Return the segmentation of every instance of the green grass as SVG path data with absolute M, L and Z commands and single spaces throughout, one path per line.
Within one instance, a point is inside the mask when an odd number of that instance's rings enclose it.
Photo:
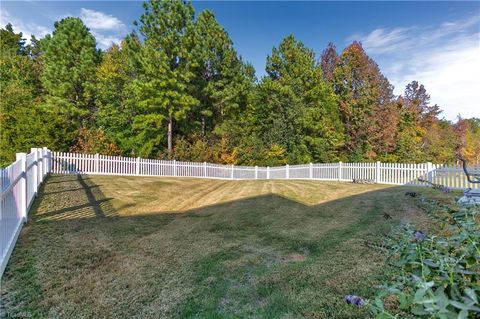
M 368 318 L 366 311 L 344 304 L 343 296 L 352 293 L 368 297 L 374 295 L 375 287 L 386 272 L 380 252 L 365 246 L 364 240 L 377 241 L 402 219 L 408 219 L 423 229 L 430 227 L 430 220 L 415 205 L 415 199 L 403 196 L 408 188 L 309 181 L 233 181 L 103 176 L 50 176 L 33 207 L 28 224 L 24 227 L 2 281 L 0 315 L 30 314 L 34 317 L 63 318 L 240 318 Z M 393 219 L 384 219 L 384 213 L 391 215 Z M 430 190 L 413 189 L 425 193 Z

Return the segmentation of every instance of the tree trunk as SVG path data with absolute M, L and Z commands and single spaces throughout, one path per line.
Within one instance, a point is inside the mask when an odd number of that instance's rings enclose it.
M 172 154 L 172 144 L 173 124 L 173 120 L 172 115 L 169 116 L 168 129 L 168 152 L 170 158 Z

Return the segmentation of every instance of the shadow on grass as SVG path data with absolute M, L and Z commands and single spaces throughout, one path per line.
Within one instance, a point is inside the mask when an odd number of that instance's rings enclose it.
M 87 186 L 78 188 L 68 189 L 56 191 L 49 192 L 45 192 L 41 195 L 51 195 L 55 194 L 71 192 L 82 191 L 86 189 L 87 188 L 97 188 L 102 186 L 100 185 L 95 185 L 93 186 Z M 85 182 L 84 180 L 83 182 Z
M 192 317 L 210 318 L 231 317 L 277 318 L 284 317 L 339 318 L 359 318 L 367 316 L 363 310 L 350 308 L 342 302 L 345 294 L 356 293 L 368 297 L 374 293 L 374 286 L 382 270 L 382 257 L 364 245 L 364 240 L 377 241 L 402 219 L 412 220 L 420 227 L 429 227 L 429 220 L 416 209 L 415 199 L 403 196 L 407 189 L 425 193 L 430 190 L 408 187 L 392 187 L 366 192 L 313 205 L 307 205 L 286 196 L 271 193 L 179 212 L 159 211 L 146 215 L 123 216 L 118 212 L 135 204 L 115 205 L 87 175 L 48 176 L 34 205 L 27 229 L 21 237 L 6 273 L 6 287 L 13 290 L 10 309 L 36 311 L 39 317 L 65 317 L 72 313 L 88 317 L 140 317 L 144 318 L 175 317 L 179 318 Z M 384 218 L 386 211 L 391 218 Z
M 125 216 L 118 215 L 118 211 L 128 207 L 132 207 L 136 204 L 127 204 L 120 207 L 114 207 L 111 202 L 114 198 L 105 196 L 101 189 L 101 185 L 95 185 L 87 175 L 54 175 L 48 177 L 48 182 L 43 184 L 32 210 L 33 220 L 45 220 L 52 216 L 57 220 L 69 218 L 114 217 L 130 218 L 145 217 L 152 217 L 159 215 L 172 214 L 177 218 L 192 217 L 202 217 L 202 212 L 229 205 L 258 204 L 274 202 L 278 205 L 297 205 L 308 211 L 316 211 L 318 207 L 325 207 L 327 211 L 332 207 L 344 206 L 350 210 L 357 206 L 361 208 L 365 201 L 374 198 L 379 202 L 391 200 L 391 196 L 395 196 L 405 200 L 410 200 L 403 195 L 407 190 L 424 191 L 426 189 L 410 186 L 396 186 L 363 192 L 355 195 L 324 201 L 319 204 L 309 204 L 278 193 L 272 193 L 255 196 L 250 196 L 230 201 L 223 201 L 211 205 L 207 205 L 197 208 L 182 210 L 173 210 L 151 211 L 144 215 L 140 214 Z M 54 209 L 43 209 L 40 215 L 35 213 L 47 197 L 53 196 L 64 195 L 65 200 L 55 205 Z M 79 205 L 73 205 L 69 199 L 73 197 L 81 198 Z M 51 185 L 58 184 L 53 190 L 44 191 L 45 184 Z M 79 212 L 72 216 L 61 216 L 70 212 Z M 236 213 L 227 209 L 223 213 Z M 74 188 L 65 186 L 74 183 Z M 171 183 L 162 183 L 162 186 L 167 186 Z M 211 191 L 216 190 L 222 186 L 219 185 Z M 88 210 L 90 213 L 82 214 Z M 50 201 L 56 201 L 50 197 Z
M 48 176 L 46 181 L 39 190 L 39 194 L 31 210 L 30 218 L 34 221 L 40 221 L 65 219 L 100 218 L 116 216 L 116 210 L 111 203 L 112 198 L 107 198 L 103 193 L 101 189 L 101 185 L 94 184 L 91 179 L 84 175 L 67 175 L 63 176 Z M 51 201 L 53 205 L 48 209 L 41 209 L 42 213 L 38 215 L 39 209 L 46 200 Z M 62 199 L 58 201 L 52 200 L 57 197 Z M 47 187 L 54 188 L 51 190 L 46 190 Z

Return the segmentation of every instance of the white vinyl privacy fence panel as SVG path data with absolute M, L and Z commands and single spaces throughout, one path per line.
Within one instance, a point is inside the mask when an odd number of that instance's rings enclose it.
M 49 171 L 50 155 L 50 151 L 45 148 L 32 148 L 30 154 L 22 153 L 17 153 L 16 161 L 7 167 L 0 170 L 0 188 L 1 192 L 0 203 L 0 279 L 3 274 L 5 268 L 23 224 L 26 220 L 28 212 L 35 198 L 40 185 Z
M 381 163 L 330 163 L 290 165 L 275 167 L 240 166 L 170 160 L 172 161 L 91 154 L 83 154 L 52 152 L 45 148 L 32 148 L 30 154 L 18 153 L 16 161 L 0 171 L 1 190 L 0 209 L 0 278 L 3 272 L 21 228 L 27 217 L 28 212 L 47 173 L 68 174 L 90 174 L 140 176 L 161 176 L 205 178 L 239 180 L 305 179 L 331 181 L 351 181 L 358 179 L 384 184 L 425 186 L 429 183 L 440 184 L 453 189 L 480 188 L 478 184 L 470 184 L 464 174 L 460 165 L 442 165 L 429 163 L 415 164 Z M 480 165 L 469 168 L 480 172 Z

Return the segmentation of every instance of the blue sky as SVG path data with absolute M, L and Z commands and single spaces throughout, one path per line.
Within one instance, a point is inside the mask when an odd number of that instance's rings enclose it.
M 382 71 L 395 87 L 395 93 L 400 95 L 408 81 L 417 80 L 425 85 L 432 98 L 432 102 L 440 105 L 444 111 L 443 116 L 453 121 L 459 113 L 464 117 L 480 117 L 480 2 L 253 2 L 226 1 L 222 2 L 193 1 L 197 12 L 207 8 L 213 11 L 219 21 L 229 33 L 239 54 L 254 65 L 258 77 L 264 76 L 265 58 L 287 34 L 293 34 L 319 55 L 329 42 L 334 42 L 340 51 L 355 39 L 361 41 L 368 54 L 379 64 Z M 141 1 L 1 1 L 1 25 L 11 22 L 16 30 L 22 31 L 26 37 L 32 33 L 39 37 L 51 32 L 55 21 L 67 16 L 80 16 L 95 36 L 100 48 L 108 47 L 134 28 L 133 23 L 143 12 Z

